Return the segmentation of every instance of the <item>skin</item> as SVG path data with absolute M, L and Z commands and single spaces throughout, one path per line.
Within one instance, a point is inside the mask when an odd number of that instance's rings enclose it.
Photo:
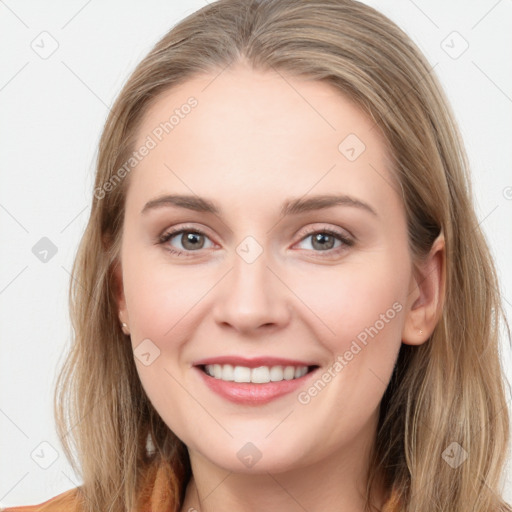
M 429 340 L 442 308 L 444 239 L 440 235 L 427 259 L 416 269 L 409 252 L 404 207 L 387 164 L 387 149 L 377 128 L 351 101 L 327 84 L 253 70 L 242 61 L 219 74 L 201 75 L 160 95 L 145 116 L 138 133 L 137 146 L 192 95 L 199 102 L 130 173 L 118 271 L 119 320 L 126 323 L 134 350 L 145 338 L 158 347 L 160 354 L 148 367 L 135 358 L 140 379 L 151 402 L 166 423 L 188 447 L 193 473 L 181 511 L 256 510 L 363 512 L 369 449 L 375 438 L 380 401 L 390 379 L 401 343 L 417 345 Z M 318 363 L 322 375 L 366 327 L 373 325 L 396 302 L 402 308 L 308 404 L 301 404 L 295 391 L 262 406 L 236 405 L 211 391 L 191 366 L 197 359 L 225 355 L 289 357 Z M 376 214 L 345 204 L 283 217 L 279 213 L 285 199 L 324 194 L 346 194 L 370 204 Z M 196 195 L 214 201 L 221 210 L 220 216 L 167 205 L 140 213 L 148 201 L 170 193 Z M 367 146 L 355 161 L 350 161 L 337 149 L 341 141 L 352 132 Z M 252 236 L 264 252 L 249 265 L 235 250 L 246 236 Z M 156 243 L 161 234 L 184 225 L 191 231 L 198 229 L 207 235 L 189 244 L 180 233 L 163 244 Z M 327 249 L 315 244 L 313 235 L 328 227 L 355 241 L 351 247 L 335 239 L 327 241 Z M 250 441 L 262 455 L 251 468 L 242 464 L 236 453 Z M 188 252 L 188 257 L 170 254 L 169 247 Z M 379 487 L 379 507 L 387 497 L 385 489 Z

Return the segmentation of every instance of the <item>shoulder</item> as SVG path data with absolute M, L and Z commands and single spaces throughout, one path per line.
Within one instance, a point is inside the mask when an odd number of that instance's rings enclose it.
M 0 508 L 0 512 L 79 512 L 81 509 L 80 505 L 81 501 L 81 495 L 80 488 L 75 488 L 64 492 L 40 504 L 24 506 L 14 507 Z

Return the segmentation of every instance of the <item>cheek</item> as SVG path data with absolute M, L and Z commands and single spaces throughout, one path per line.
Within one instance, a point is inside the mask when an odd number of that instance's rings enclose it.
M 165 262 L 160 254 L 157 262 L 151 253 L 144 255 L 142 250 L 138 255 L 132 257 L 128 256 L 123 260 L 124 282 L 124 287 L 127 306 L 129 311 L 130 329 L 135 336 L 159 340 L 170 336 L 174 338 L 187 316 L 192 313 L 194 308 L 214 285 L 214 278 L 209 268 L 192 265 L 178 265 Z
M 391 376 L 401 344 L 401 334 L 405 315 L 404 298 L 407 292 L 407 276 L 392 270 L 390 261 L 378 262 L 376 258 L 371 265 L 345 267 L 322 278 L 310 279 L 309 287 L 305 284 L 299 293 L 308 298 L 307 304 L 319 317 L 323 326 L 316 331 L 316 338 L 330 354 L 331 360 L 317 378 L 323 382 L 313 382 L 298 398 L 299 404 L 305 404 L 304 411 L 308 411 L 309 404 L 313 403 L 319 417 L 340 419 L 339 426 L 333 425 L 334 437 L 341 435 L 344 429 L 361 428 L 378 406 Z M 328 427 L 329 419 L 324 424 Z
M 144 257 L 141 250 L 138 256 L 125 258 L 122 265 L 125 272 L 125 293 L 129 316 L 132 346 L 134 350 L 137 371 L 143 387 L 153 405 L 170 428 L 183 439 L 189 440 L 187 431 L 196 416 L 200 417 L 201 413 L 187 391 L 189 384 L 183 386 L 184 376 L 182 365 L 183 347 L 190 338 L 196 324 L 194 315 L 201 307 L 201 300 L 212 286 L 206 272 L 199 271 L 193 266 L 181 266 L 152 261 L 150 256 Z M 139 356 L 144 353 L 150 353 L 149 365 L 144 364 Z
M 295 275 L 293 285 L 294 291 L 319 320 L 324 327 L 316 333 L 332 353 L 347 350 L 351 342 L 359 336 L 363 341 L 368 328 L 375 326 L 379 331 L 383 331 L 383 338 L 388 335 L 394 339 L 401 332 L 404 295 L 407 291 L 408 278 L 405 272 L 401 273 L 395 268 L 391 258 L 382 257 L 362 262 L 352 262 L 311 274 Z

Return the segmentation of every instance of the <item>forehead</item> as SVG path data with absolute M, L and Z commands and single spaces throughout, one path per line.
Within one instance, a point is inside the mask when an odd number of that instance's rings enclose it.
M 269 201 L 274 197 L 301 196 L 308 193 L 349 192 L 383 203 L 397 193 L 388 164 L 387 148 L 377 126 L 349 99 L 331 85 L 323 82 L 291 77 L 279 72 L 253 70 L 242 63 L 224 70 L 197 76 L 159 95 L 145 114 L 137 135 L 136 149 L 148 144 L 151 148 L 132 172 L 129 194 L 148 200 L 152 196 L 170 191 L 211 197 L 221 195 L 229 204 L 241 203 L 261 196 Z

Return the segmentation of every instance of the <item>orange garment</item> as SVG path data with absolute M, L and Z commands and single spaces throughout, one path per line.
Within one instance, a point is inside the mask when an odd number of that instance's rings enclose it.
M 165 464 L 161 464 L 155 469 L 150 469 L 138 499 L 138 504 L 135 512 L 174 512 L 174 500 L 169 490 L 169 467 Z M 38 505 L 11 507 L 0 510 L 0 512 L 81 512 L 80 501 L 81 495 L 80 488 L 74 488 Z M 392 492 L 390 497 L 383 507 L 381 512 L 397 512 L 399 509 L 399 498 L 397 492 Z

